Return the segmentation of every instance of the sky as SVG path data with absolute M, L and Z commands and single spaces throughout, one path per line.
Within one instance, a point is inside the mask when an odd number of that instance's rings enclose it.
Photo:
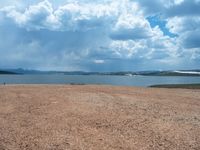
M 12 0 L 7 0 L 5 1 L 0 1 L 0 68 L 18 68 L 44 70 L 81 71 L 130 71 L 153 70 L 195 69 L 200 69 L 200 0 L 105 0 Z

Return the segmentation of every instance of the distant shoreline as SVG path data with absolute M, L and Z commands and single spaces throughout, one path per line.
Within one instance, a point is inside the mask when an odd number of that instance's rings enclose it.
M 198 84 L 168 84 L 154 85 L 149 86 L 149 87 L 154 88 L 176 88 L 191 89 L 200 89 L 200 83 Z
M 68 86 L 70 85 L 79 86 L 83 85 L 90 86 L 107 86 L 122 87 L 131 87 L 135 88 L 133 87 L 140 88 L 163 88 L 178 89 L 176 88 L 183 89 L 200 89 L 200 83 L 198 84 L 166 84 L 152 85 L 144 87 L 136 86 L 137 85 L 133 86 L 129 86 L 117 85 L 101 84 L 90 84 L 80 83 L 76 83 L 60 84 L 14 84 L 0 83 L 0 85 L 8 85 L 21 86 L 19 85 L 32 86 L 34 85 L 39 86 L 57 86 L 55 85 L 66 86 L 64 85 Z
M 0 75 L 17 75 L 18 73 L 7 71 L 1 71 L 0 69 Z
M 199 76 L 200 78 L 200 71 L 199 69 L 193 70 L 173 70 L 157 71 L 159 70 L 151 71 L 125 71 L 107 72 L 94 72 L 76 71 L 46 71 L 34 70 L 16 69 L 8 69 L 6 70 L 0 69 L 0 74 L 8 74 L 33 75 L 44 75 L 42 74 L 49 75 L 55 74 L 70 75 L 105 75 L 122 76 L 135 76 L 139 75 L 146 76 Z

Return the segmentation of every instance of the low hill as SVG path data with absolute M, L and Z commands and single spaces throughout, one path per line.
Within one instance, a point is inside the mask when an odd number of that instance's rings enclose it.
M 1 71 L 0 69 L 0 74 L 16 74 L 18 73 L 7 71 Z

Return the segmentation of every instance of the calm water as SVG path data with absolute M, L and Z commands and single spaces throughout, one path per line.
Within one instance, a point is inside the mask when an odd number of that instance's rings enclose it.
M 9 84 L 68 84 L 72 83 L 91 84 L 105 84 L 114 85 L 135 86 L 140 86 L 144 87 L 146 86 L 158 84 L 177 84 L 196 83 L 200 83 L 200 77 L 169 77 L 149 76 L 113 76 L 87 75 L 0 75 L 0 84 L 4 83 Z

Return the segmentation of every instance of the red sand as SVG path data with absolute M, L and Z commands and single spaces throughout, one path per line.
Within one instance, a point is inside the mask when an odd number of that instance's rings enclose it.
M 143 149 L 170 150 L 174 149 L 179 150 L 200 149 L 200 90 L 170 89 L 135 88 L 127 87 L 99 86 L 92 85 L 70 86 L 25 85 L 17 85 L 15 86 L 0 86 L 0 150 L 21 150 L 25 149 L 44 150 L 62 150 L 66 149 L 79 150 L 92 150 L 97 149 L 102 150 L 115 149 L 136 150 Z

